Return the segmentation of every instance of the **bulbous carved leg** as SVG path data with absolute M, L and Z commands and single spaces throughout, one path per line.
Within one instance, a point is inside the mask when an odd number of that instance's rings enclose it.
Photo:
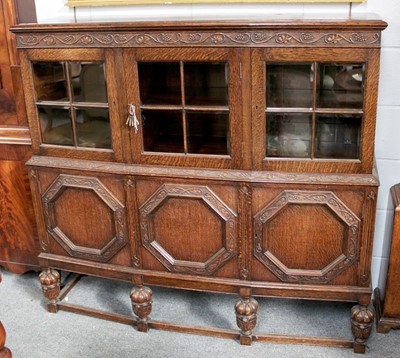
M 45 297 L 49 300 L 48 306 L 48 311 L 52 313 L 57 313 L 58 309 L 57 302 L 58 304 L 58 297 L 60 292 L 60 288 L 61 280 L 60 273 L 56 270 L 48 268 L 40 273 L 39 278 L 42 287 L 42 291 Z
M 355 305 L 351 310 L 351 314 L 352 332 L 355 338 L 354 345 L 354 353 L 365 353 L 366 344 L 365 343 L 369 336 L 370 335 L 375 314 L 374 308 L 370 305 Z
M 11 352 L 5 345 L 6 334 L 3 326 L 1 322 L 0 323 L 0 358 L 12 358 L 12 356 Z
M 132 308 L 136 316 L 138 316 L 138 320 L 137 327 L 138 331 L 144 332 L 148 332 L 149 328 L 148 323 L 149 319 L 149 315 L 152 309 L 152 290 L 144 285 L 139 285 L 134 287 L 131 291 L 130 296 L 132 304 Z
M 252 332 L 257 322 L 258 302 L 249 295 L 247 296 L 243 296 L 240 300 L 236 302 L 235 306 L 236 320 L 237 324 L 241 331 L 240 338 L 240 344 L 245 345 L 251 345 L 252 341 Z

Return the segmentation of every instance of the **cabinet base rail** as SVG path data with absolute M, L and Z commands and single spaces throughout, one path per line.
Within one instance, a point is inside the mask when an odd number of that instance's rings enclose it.
M 345 348 L 354 348 L 354 341 L 350 339 L 336 337 L 320 336 L 308 336 L 284 334 L 274 334 L 262 332 L 258 333 L 250 332 L 247 336 L 251 342 L 242 341 L 244 331 L 239 331 L 232 329 L 226 329 L 204 326 L 196 326 L 164 321 L 146 319 L 146 324 L 148 328 L 185 333 L 233 339 L 241 342 L 241 344 L 249 345 L 253 342 L 268 342 L 292 344 L 304 344 Z M 48 303 L 48 311 L 54 313 L 60 310 L 66 311 L 115 322 L 130 325 L 137 328 L 140 331 L 147 331 L 139 328 L 143 320 L 139 317 L 134 317 L 97 309 L 86 306 L 64 302 L 64 299 L 84 275 L 78 274 L 70 274 L 61 290 L 59 291 L 58 300 Z M 239 303 L 248 303 L 245 296 Z

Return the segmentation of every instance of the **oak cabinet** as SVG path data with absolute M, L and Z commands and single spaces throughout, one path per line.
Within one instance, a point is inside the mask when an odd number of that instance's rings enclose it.
M 386 23 L 371 19 L 341 21 L 201 22 L 30 25 L 14 27 L 21 56 L 34 155 L 28 163 L 42 250 L 39 260 L 44 269 L 40 279 L 51 311 L 68 307 L 57 300 L 59 289 L 59 269 L 131 281 L 136 285 L 131 293 L 133 308 L 138 317 L 132 321 L 141 331 L 166 326 L 148 319 L 151 308 L 151 290 L 144 284 L 241 294 L 235 307 L 241 344 L 274 338 L 267 335 L 251 335 L 257 319 L 257 305 L 254 295 L 358 302 L 352 310 L 352 327 L 356 341 L 309 338 L 311 342 L 354 347 L 355 352 L 364 352 L 374 314 L 371 306 L 370 271 L 378 178 L 373 166 L 373 151 L 379 66 L 380 34 Z M 238 337 L 234 331 L 218 333 L 210 328 L 209 334 Z M 304 339 L 294 336 L 289 341 L 298 342 Z M 191 327 L 190 332 L 208 331 Z

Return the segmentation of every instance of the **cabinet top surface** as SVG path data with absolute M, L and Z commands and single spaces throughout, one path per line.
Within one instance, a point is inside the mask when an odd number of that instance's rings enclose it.
M 83 19 L 77 22 L 72 19 L 52 19 L 47 22 L 20 24 L 11 28 L 11 31 L 15 33 L 32 32 L 44 32 L 61 31 L 65 32 L 74 31 L 100 31 L 104 30 L 111 31 L 124 31 L 145 29 L 164 30 L 189 29 L 229 28 L 236 29 L 240 28 L 255 29 L 277 29 L 281 28 L 302 29 L 348 29 L 382 30 L 387 26 L 386 22 L 381 20 L 374 14 L 361 14 L 354 16 L 337 16 L 333 17 L 326 14 L 316 14 L 303 17 L 296 15 L 291 16 L 287 14 L 283 16 L 277 15 L 272 17 L 248 20 L 242 20 L 238 19 L 232 20 L 223 19 L 219 20 L 213 19 L 214 20 L 198 19 L 198 20 L 179 18 L 174 19 L 150 21 L 137 21 L 133 22 L 128 19 L 104 20 L 98 19 L 94 20 L 88 19 Z

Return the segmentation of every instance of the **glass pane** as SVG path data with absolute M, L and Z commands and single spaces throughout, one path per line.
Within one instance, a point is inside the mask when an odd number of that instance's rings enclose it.
M 184 144 L 182 120 L 182 111 L 151 110 L 142 110 L 143 139 L 144 151 L 161 152 L 184 153 Z
M 76 125 L 78 146 L 83 147 L 106 148 L 111 148 L 111 136 L 110 123 L 108 109 L 104 108 L 81 108 L 75 109 L 76 117 Z
M 315 154 L 316 159 L 317 158 L 357 159 L 359 158 L 359 156 L 362 116 L 344 115 L 331 115 L 321 115 L 317 116 L 316 123 Z
M 311 127 L 312 118 L 311 114 L 301 114 L 269 113 L 267 116 L 267 157 L 299 157 L 303 158 L 310 157 L 311 145 Z
M 140 95 L 142 104 L 153 104 L 180 105 L 182 102 L 181 95 L 180 66 L 179 62 L 140 62 L 138 65 L 139 79 Z
M 313 101 L 313 64 L 268 64 L 266 69 L 267 77 L 267 91 L 266 93 L 267 107 L 311 108 Z
M 64 64 L 60 62 L 33 62 L 32 64 L 34 80 L 34 85 L 36 93 L 36 97 L 37 101 L 69 101 L 68 95 L 66 78 L 64 68 Z
M 209 154 L 216 154 L 225 155 L 229 154 L 229 112 L 200 112 L 188 111 L 186 116 L 187 122 L 188 144 L 188 153 Z
M 69 62 L 69 68 L 73 93 L 73 102 L 84 102 L 107 103 L 107 97 L 104 63 L 82 62 Z
M 42 137 L 42 142 L 46 144 L 70 145 L 74 145 L 73 138 L 73 134 L 71 122 L 70 117 L 70 112 L 69 108 L 59 107 L 42 106 L 38 106 L 38 110 Z
M 228 66 L 224 63 L 184 63 L 185 89 L 185 99 L 186 105 L 210 105 L 228 106 Z
M 317 104 L 317 107 L 324 108 L 347 108 L 362 109 L 363 105 L 363 76 L 364 72 L 363 65 L 359 64 L 320 64 L 319 67 L 318 92 L 319 96 Z

